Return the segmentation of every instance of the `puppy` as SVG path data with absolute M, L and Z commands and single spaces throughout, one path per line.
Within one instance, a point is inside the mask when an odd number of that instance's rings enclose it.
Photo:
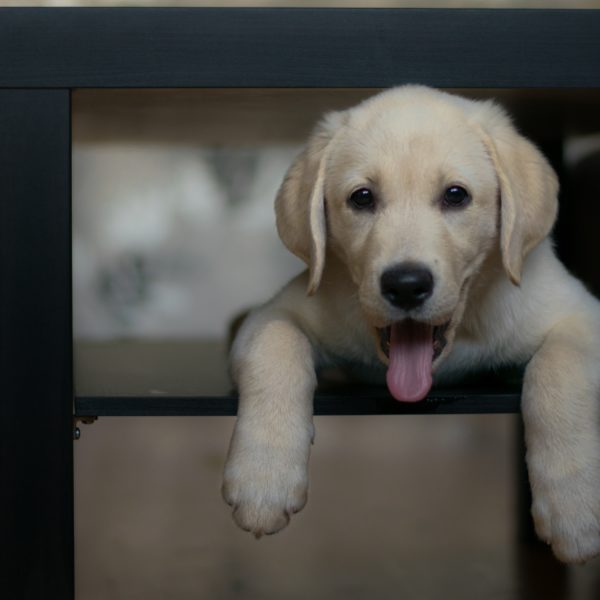
M 223 493 L 239 526 L 257 536 L 278 532 L 307 501 L 309 449 L 313 438 L 312 409 L 317 369 L 338 364 L 371 368 L 398 401 L 413 402 L 424 399 L 433 383 L 459 377 L 471 370 L 527 362 L 522 393 L 522 411 L 526 431 L 527 461 L 533 496 L 532 512 L 538 536 L 552 545 L 556 557 L 567 562 L 582 562 L 600 553 L 600 305 L 556 258 L 549 235 L 556 217 L 558 184 L 555 173 L 537 148 L 517 133 L 504 111 L 491 101 L 473 101 L 420 86 L 405 86 L 381 93 L 348 110 L 327 115 L 316 128 L 303 151 L 290 168 L 276 197 L 277 230 L 288 249 L 306 262 L 309 268 L 266 304 L 252 312 L 241 327 L 231 350 L 231 369 L 239 391 L 239 411 L 225 467 Z

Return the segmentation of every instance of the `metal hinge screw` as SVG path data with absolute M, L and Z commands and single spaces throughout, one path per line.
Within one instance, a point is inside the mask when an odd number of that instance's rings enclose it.
M 80 439 L 81 435 L 81 430 L 79 426 L 78 426 L 80 422 L 88 425 L 94 423 L 98 418 L 94 416 L 75 416 L 73 419 L 73 440 L 75 441 Z

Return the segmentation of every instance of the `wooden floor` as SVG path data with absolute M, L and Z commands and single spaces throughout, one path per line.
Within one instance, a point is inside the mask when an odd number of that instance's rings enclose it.
M 190 418 L 103 418 L 92 425 L 82 426 L 82 436 L 75 446 L 76 474 L 76 587 L 78 600 L 251 599 L 261 600 L 444 599 L 477 600 L 492 599 L 597 600 L 600 596 L 600 560 L 567 569 L 554 560 L 544 546 L 515 544 L 515 488 L 513 444 L 517 417 L 504 415 L 455 416 L 318 417 L 317 436 L 311 459 L 311 487 L 309 503 L 285 532 L 257 541 L 234 525 L 219 492 L 221 472 L 233 421 L 232 417 Z

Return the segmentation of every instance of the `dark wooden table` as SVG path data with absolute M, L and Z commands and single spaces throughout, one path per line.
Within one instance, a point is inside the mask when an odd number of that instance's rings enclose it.
M 600 89 L 600 13 L 595 11 L 539 10 L 161 9 L 0 9 L 0 373 L 3 381 L 0 399 L 0 563 L 3 591 L 10 590 L 10 598 L 73 598 L 73 419 L 75 408 L 79 414 L 167 414 L 165 399 L 146 395 L 80 395 L 73 385 L 71 261 L 71 93 L 78 88 L 339 87 L 382 87 L 415 81 L 439 87 L 483 88 Z M 322 391 L 315 400 L 318 412 L 400 412 L 381 389 Z M 434 400 L 423 405 L 432 411 L 473 410 L 485 405 L 494 410 L 515 410 L 518 393 L 489 390 L 478 401 L 472 392 L 449 398 L 436 391 Z M 224 393 L 178 397 L 177 414 L 232 413 L 236 407 L 234 395 Z

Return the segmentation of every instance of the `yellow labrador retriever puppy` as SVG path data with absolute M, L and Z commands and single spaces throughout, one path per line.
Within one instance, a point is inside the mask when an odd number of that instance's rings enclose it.
M 490 101 L 473 101 L 416 85 L 388 90 L 346 111 L 330 114 L 320 123 L 289 170 L 276 199 L 277 226 L 283 242 L 310 267 L 270 301 L 252 312 L 239 331 L 232 349 L 232 372 L 239 389 L 239 410 L 225 469 L 223 492 L 238 525 L 258 536 L 278 532 L 307 501 L 309 450 L 313 436 L 312 407 L 316 368 L 338 364 L 361 364 L 381 373 L 393 397 L 408 403 L 424 399 L 434 381 L 457 377 L 472 369 L 527 362 L 522 399 L 535 526 L 540 537 L 551 544 L 559 560 L 582 562 L 600 552 L 600 305 L 555 257 L 549 234 L 557 215 L 557 177 L 542 154 L 516 131 L 504 111 Z

